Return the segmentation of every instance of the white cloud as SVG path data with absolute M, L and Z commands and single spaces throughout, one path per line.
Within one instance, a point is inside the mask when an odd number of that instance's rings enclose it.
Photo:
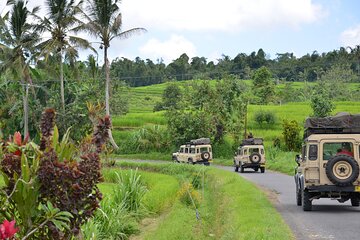
M 359 25 L 352 28 L 350 28 L 341 33 L 340 40 L 343 45 L 352 47 L 358 45 L 360 45 L 360 25 Z
M 161 41 L 157 39 L 153 38 L 149 40 L 145 45 L 140 48 L 140 52 L 144 55 L 149 56 L 150 59 L 158 59 L 162 58 L 165 63 L 169 63 L 173 60 L 178 58 L 181 54 L 186 53 L 190 59 L 196 55 L 196 49 L 193 43 L 188 40 L 182 36 L 173 34 L 169 39 L 165 41 Z
M 208 0 L 184 0 L 180 1 L 158 0 L 123 0 L 121 6 L 125 26 L 163 29 L 182 30 L 213 30 L 230 31 L 232 32 L 246 29 L 261 28 L 284 26 L 297 27 L 303 23 L 312 23 L 322 18 L 326 13 L 324 9 L 318 4 L 314 4 L 312 0 Z

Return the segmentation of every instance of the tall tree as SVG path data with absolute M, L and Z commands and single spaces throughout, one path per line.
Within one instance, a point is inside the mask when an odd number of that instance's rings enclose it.
M 272 79 L 270 78 L 272 77 L 271 72 L 267 69 L 269 68 L 263 66 L 263 67 L 259 68 L 254 74 L 253 79 L 253 89 L 254 93 L 258 98 L 259 96 L 259 103 L 262 104 L 266 104 L 270 102 L 275 93 L 275 86 Z
M 63 68 L 64 54 L 71 58 L 77 57 L 78 53 L 77 49 L 80 48 L 86 49 L 87 48 L 92 48 L 90 44 L 87 40 L 71 34 L 82 22 L 78 18 L 81 11 L 82 0 L 77 3 L 74 0 L 46 0 L 47 14 L 42 20 L 41 31 L 45 31 L 51 34 L 51 37 L 40 44 L 43 53 L 46 57 L 50 54 L 54 54 L 58 56 L 60 65 L 60 88 L 62 111 L 64 115 L 65 111 L 65 105 L 64 82 L 64 72 Z
M 34 29 L 35 25 L 30 24 L 30 15 L 34 16 L 40 8 L 36 7 L 30 12 L 27 7 L 27 0 L 8 0 L 7 4 L 11 6 L 11 10 L 2 17 L 0 17 L 0 51 L 2 51 L 3 59 L 0 63 L 0 73 L 4 73 L 7 70 L 11 72 L 14 78 L 20 80 L 20 81 L 24 87 L 23 101 L 24 115 L 24 135 L 28 135 L 28 86 L 32 83 L 30 74 L 31 70 L 29 65 L 34 53 L 35 47 L 39 40 L 39 36 Z
M 84 30 L 88 32 L 92 35 L 101 40 L 102 47 L 104 51 L 105 75 L 106 79 L 105 88 L 105 104 L 106 114 L 110 116 L 110 106 L 109 102 L 110 94 L 109 96 L 110 86 L 110 71 L 108 55 L 108 50 L 110 46 L 110 42 L 115 38 L 124 39 L 128 38 L 134 34 L 143 32 L 147 31 L 143 28 L 133 28 L 128 30 L 122 31 L 122 17 L 119 6 L 118 7 L 119 0 L 87 0 L 88 4 L 88 8 L 85 17 L 89 21 L 77 30 Z M 118 148 L 111 135 L 111 130 L 109 130 L 110 140 L 115 148 Z

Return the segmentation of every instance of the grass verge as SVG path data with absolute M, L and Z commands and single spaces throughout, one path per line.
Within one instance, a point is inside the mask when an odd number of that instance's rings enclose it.
M 201 169 L 205 169 L 205 182 L 204 189 L 198 189 L 202 197 L 200 207 L 198 208 L 200 219 L 196 219 L 196 212 L 194 206 L 190 205 L 186 205 L 176 200 L 171 209 L 171 210 L 161 222 L 156 229 L 144 235 L 144 239 L 230 239 L 294 239 L 289 227 L 285 224 L 279 213 L 275 209 L 262 191 L 252 184 L 233 173 L 209 167 L 205 167 L 179 164 L 156 164 L 142 163 L 137 166 L 142 169 L 152 170 L 178 176 L 178 178 L 187 181 L 191 181 L 192 176 Z M 122 163 L 122 167 L 135 167 L 135 163 Z

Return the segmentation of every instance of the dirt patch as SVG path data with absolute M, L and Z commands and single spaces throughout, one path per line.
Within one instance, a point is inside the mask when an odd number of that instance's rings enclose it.
M 260 189 L 265 193 L 267 197 L 270 201 L 271 203 L 275 205 L 279 204 L 279 200 L 278 197 L 280 193 L 275 190 L 270 189 L 260 186 L 257 187 Z

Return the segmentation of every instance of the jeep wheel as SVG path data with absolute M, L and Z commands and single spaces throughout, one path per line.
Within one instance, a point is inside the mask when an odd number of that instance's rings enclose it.
M 258 153 L 252 153 L 249 157 L 250 161 L 253 163 L 259 163 L 261 160 L 261 155 Z
M 356 197 L 352 197 L 351 200 L 351 205 L 355 207 L 356 207 L 360 206 L 360 199 Z
M 195 165 L 193 164 L 195 164 L 195 161 L 194 163 L 192 159 L 188 159 L 188 163 L 191 164 Z
M 257 167 L 255 167 L 254 170 L 256 172 L 258 172 L 259 168 Z
M 244 173 L 244 167 L 242 166 L 240 166 L 240 172 L 243 173 Z
M 239 167 L 235 165 L 234 170 L 236 172 L 238 172 L 239 168 Z
M 261 169 L 260 167 L 261 173 L 265 173 L 265 167 L 261 167 Z
M 201 159 L 207 161 L 210 159 L 210 153 L 208 152 L 204 152 L 202 153 L 201 154 Z
M 296 198 L 297 206 L 301 206 L 302 204 L 302 197 L 300 189 L 299 190 L 297 186 L 296 193 Z
M 307 190 L 303 190 L 301 191 L 302 195 L 302 200 L 303 210 L 306 211 L 311 211 L 312 209 L 312 201 L 310 199 L 310 194 Z
M 348 186 L 350 185 L 358 178 L 359 174 L 359 166 L 357 162 L 356 162 L 354 158 L 346 155 L 338 155 L 329 160 L 327 164 L 326 165 L 326 174 L 330 181 L 334 184 L 340 186 Z

